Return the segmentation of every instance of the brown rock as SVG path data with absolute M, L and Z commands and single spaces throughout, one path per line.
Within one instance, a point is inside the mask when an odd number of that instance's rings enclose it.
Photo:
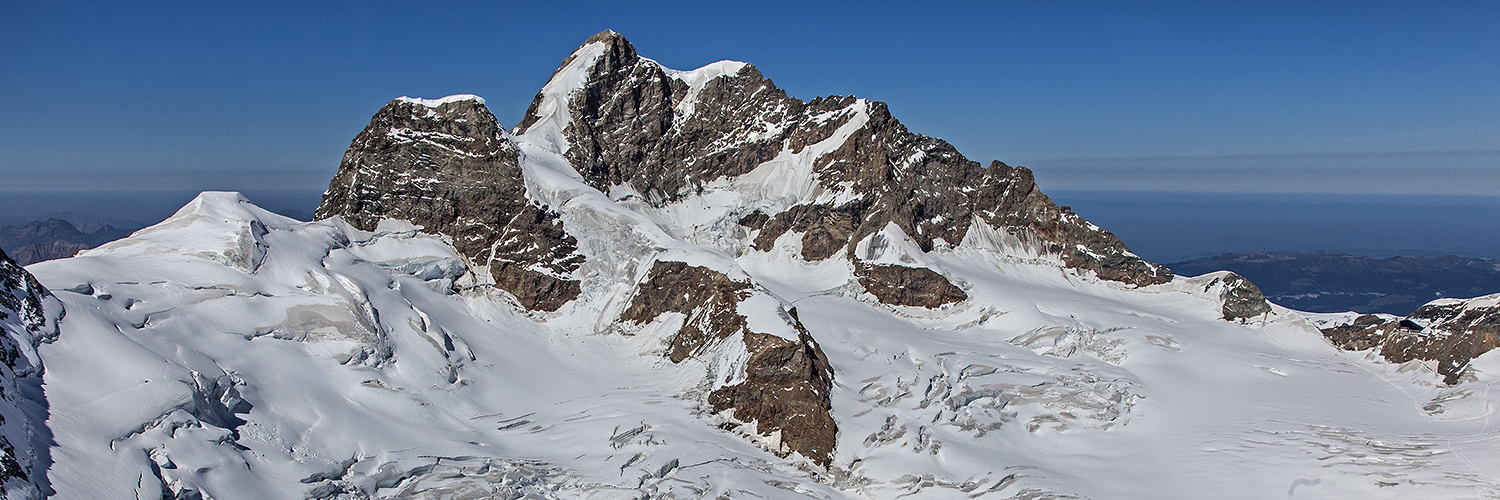
M 724 176 L 739 176 L 775 156 L 787 141 L 798 145 L 816 141 L 814 136 L 831 134 L 838 125 L 825 123 L 804 132 L 805 137 L 794 137 L 794 124 L 805 119 L 810 104 L 789 97 L 760 74 L 752 65 L 745 65 L 737 74 L 711 80 L 698 92 L 693 114 L 678 115 L 676 108 L 692 90 L 685 83 L 669 76 L 662 67 L 638 56 L 633 46 L 617 33 L 603 32 L 592 37 L 585 43 L 605 43 L 607 48 L 590 69 L 588 82 L 569 102 L 571 121 L 566 131 L 570 145 L 566 157 L 588 182 L 603 191 L 614 185 L 629 185 L 652 202 L 672 201 L 695 192 L 705 181 Z M 541 118 L 538 111 L 544 97 L 540 92 L 515 130 L 521 133 Z M 831 102 L 820 106 L 835 109 Z
M 552 311 L 579 295 L 579 282 L 568 277 L 584 260 L 576 251 L 576 239 L 566 233 L 556 212 L 527 200 L 516 147 L 501 135 L 502 127 L 479 100 L 459 100 L 432 107 L 399 99 L 389 102 L 352 142 L 316 213 L 317 219 L 338 215 L 357 228 L 372 231 L 382 218 L 404 219 L 423 226 L 425 231 L 451 236 L 454 248 L 477 264 L 488 266 L 497 287 L 511 293 L 527 309 Z
M 1399 322 L 1391 321 L 1387 327 L 1386 321 L 1378 316 L 1366 314 L 1358 317 L 1352 324 L 1339 326 L 1321 330 L 1326 338 L 1339 348 L 1352 351 L 1370 349 L 1381 345 L 1391 332 L 1391 328 L 1396 326 Z
M 718 389 L 710 394 L 709 401 L 715 412 L 733 409 L 736 420 L 756 422 L 757 432 L 764 436 L 780 431 L 782 452 L 795 451 L 825 467 L 830 464 L 836 443 L 837 426 L 831 415 L 831 404 L 828 397 L 832 382 L 832 370 L 819 346 L 804 331 L 795 342 L 771 335 L 751 333 L 746 336 L 747 346 L 752 354 L 747 366 L 747 380 L 743 383 Z
M 1229 273 L 1221 278 L 1224 285 L 1221 295 L 1223 319 L 1232 321 L 1252 318 L 1271 312 L 1270 304 L 1256 285 L 1234 273 Z
M 650 272 L 647 281 L 639 285 L 629 307 L 622 315 L 622 319 L 642 324 L 649 322 L 661 314 L 669 312 L 681 313 L 687 316 L 680 330 L 670 340 L 668 356 L 675 364 L 699 352 L 710 341 L 746 331 L 746 319 L 737 312 L 737 304 L 749 296 L 750 283 L 733 281 L 723 274 L 703 267 L 690 266 L 683 262 L 657 261 Z
M 746 366 L 746 382 L 721 388 L 709 394 L 709 402 L 715 413 L 733 409 L 736 420 L 755 423 L 757 432 L 764 437 L 780 431 L 781 449 L 771 450 L 783 455 L 795 451 L 823 466 L 831 462 L 837 430 L 831 411 L 829 392 L 833 375 L 826 357 L 792 312 L 788 311 L 784 318 L 800 333 L 797 342 L 749 330 L 747 321 L 738 311 L 739 303 L 750 296 L 752 284 L 733 280 L 719 272 L 681 262 L 657 261 L 621 318 L 639 324 L 644 324 L 667 312 L 681 313 L 688 317 L 669 341 L 668 358 L 675 363 L 700 353 L 712 342 L 741 332 L 750 356 Z
M 1041 241 L 1044 251 L 1060 255 L 1066 267 L 1096 272 L 1101 278 L 1140 285 L 1170 282 L 1172 272 L 1134 256 L 1115 236 L 1060 208 L 1037 190 L 1030 171 L 995 162 L 987 168 L 967 159 L 945 141 L 911 133 L 878 102 L 867 103 L 868 122 L 837 149 L 815 160 L 816 178 L 825 189 L 839 189 L 839 183 L 851 183 L 858 200 L 837 206 L 807 204 L 789 208 L 766 221 L 747 219 L 761 230 L 753 246 L 764 251 L 785 231 L 803 232 L 803 258 L 812 261 L 827 259 L 893 222 L 917 241 L 923 250 L 930 250 L 938 239 L 957 245 L 976 216 L 1027 241 Z M 748 64 L 738 74 L 709 81 L 694 97 L 691 114 L 677 112 L 691 90 L 656 64 L 638 56 L 630 43 L 617 33 L 605 32 L 591 37 L 588 43 L 606 43 L 607 49 L 590 70 L 588 82 L 570 101 L 571 122 L 565 131 L 571 146 L 566 155 L 588 182 L 603 191 L 626 184 L 645 196 L 645 202 L 660 206 L 697 192 L 707 180 L 743 175 L 785 149 L 795 152 L 825 139 L 854 116 L 859 100 L 845 95 L 804 102 L 788 96 Z M 539 93 L 518 131 L 537 121 L 543 96 Z
M 1395 364 L 1415 360 L 1438 361 L 1438 373 L 1444 376 L 1445 384 L 1456 384 L 1470 360 L 1497 347 L 1497 340 L 1500 336 L 1500 307 L 1474 305 L 1469 301 L 1442 300 L 1425 305 L 1404 318 L 1387 319 L 1374 315 L 1361 315 L 1352 324 L 1323 329 L 1322 333 L 1337 346 L 1346 350 L 1360 350 L 1378 347 L 1382 357 Z
M 964 291 L 951 283 L 942 275 L 930 269 L 893 265 L 876 264 L 878 265 L 862 265 L 855 274 L 862 285 L 882 302 L 887 304 L 936 308 L 949 303 L 960 302 L 968 298 Z
M 864 204 L 856 202 L 833 208 L 823 205 L 797 205 L 764 222 L 760 232 L 753 243 L 753 247 L 762 251 L 770 250 L 778 238 L 788 231 L 803 233 L 801 254 L 803 259 L 809 261 L 820 261 L 836 255 L 839 251 L 851 248 L 850 241 L 855 229 L 854 225 L 864 212 Z

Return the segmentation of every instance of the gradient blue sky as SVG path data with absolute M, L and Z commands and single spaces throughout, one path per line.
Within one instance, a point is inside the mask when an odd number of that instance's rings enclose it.
M 0 117 L 0 171 L 12 189 L 145 188 L 175 183 L 187 188 L 325 184 L 350 140 L 385 101 L 397 96 L 483 95 L 503 123 L 514 124 L 559 61 L 591 34 L 609 27 L 626 35 L 642 54 L 675 68 L 689 69 L 720 59 L 749 60 L 795 97 L 849 94 L 883 101 L 914 131 L 947 139 L 972 159 L 1034 166 L 1044 188 L 1264 191 L 1326 191 L 1500 194 L 1500 2 L 1005 2 L 928 6 L 915 3 L 688 2 L 634 5 L 608 2 L 547 6 L 530 3 L 260 2 L 8 2 L 0 12 L 0 92 L 9 99 Z

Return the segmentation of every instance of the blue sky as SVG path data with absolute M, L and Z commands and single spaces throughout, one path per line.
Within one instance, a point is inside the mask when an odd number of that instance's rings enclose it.
M 634 5 L 607 2 L 544 6 L 540 3 L 248 2 L 8 2 L 0 16 L 0 92 L 10 99 L 0 117 L 0 171 L 14 187 L 147 186 L 176 182 L 190 188 L 242 183 L 293 185 L 326 183 L 348 142 L 384 102 L 399 95 L 482 94 L 503 123 L 514 124 L 559 61 L 588 35 L 607 28 L 626 34 L 643 54 L 674 68 L 691 68 L 720 59 L 748 60 L 797 98 L 846 93 L 883 101 L 915 132 L 947 139 L 972 159 L 1034 166 L 1045 188 L 1084 189 L 1119 186 L 1105 178 L 1164 179 L 1177 190 L 1279 191 L 1285 186 L 1307 189 L 1482 194 L 1500 188 L 1500 2 L 1003 2 L 925 6 L 912 3 L 689 2 Z M 1364 173 L 1369 160 L 1401 152 L 1379 166 L 1390 187 L 1351 187 L 1327 179 Z M 1285 165 L 1275 174 L 1286 180 L 1266 183 L 1265 164 Z M 1447 182 L 1400 183 L 1404 174 Z M 1304 171 L 1318 171 L 1314 183 L 1301 180 Z

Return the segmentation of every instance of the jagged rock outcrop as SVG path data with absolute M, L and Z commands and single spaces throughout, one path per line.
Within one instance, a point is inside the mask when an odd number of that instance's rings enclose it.
M 750 283 L 731 280 L 724 274 L 702 267 L 689 265 L 683 262 L 657 261 L 653 266 L 646 281 L 638 286 L 629 306 L 621 318 L 642 325 L 669 311 L 686 315 L 681 329 L 671 337 L 667 355 L 675 364 L 697 353 L 709 342 L 747 331 L 747 320 L 736 311 L 736 306 L 749 296 Z
M 1227 273 L 1219 279 L 1223 286 L 1221 293 L 1223 319 L 1231 321 L 1250 319 L 1272 312 L 1270 304 L 1266 298 L 1255 284 L 1234 273 Z
M 746 364 L 746 380 L 742 383 L 720 388 L 710 393 L 708 400 L 715 412 L 733 410 L 735 420 L 756 423 L 756 432 L 762 436 L 778 436 L 775 450 L 784 455 L 789 451 L 795 451 L 825 467 L 831 464 L 835 449 L 838 427 L 832 416 L 829 395 L 832 386 L 833 372 L 827 358 L 818 345 L 798 323 L 798 340 L 792 341 L 778 336 L 756 333 L 746 333 L 745 342 L 751 355 Z
M 316 213 L 317 218 L 340 216 L 356 228 L 373 231 L 381 219 L 404 219 L 424 227 L 426 231 L 451 236 L 454 247 L 478 266 L 486 266 L 495 286 L 512 294 L 526 309 L 552 311 L 579 295 L 579 281 L 568 276 L 584 259 L 576 253 L 576 239 L 565 232 L 555 211 L 529 200 L 515 145 L 503 136 L 503 129 L 481 99 L 469 95 L 441 100 L 395 99 L 382 108 L 351 144 Z
M 1380 355 L 1390 362 L 1401 363 L 1416 360 L 1437 361 L 1437 371 L 1449 385 L 1458 383 L 1470 360 L 1497 347 L 1497 339 L 1500 335 L 1500 294 L 1469 299 L 1441 299 L 1430 302 L 1405 317 L 1382 315 L 1360 315 L 1351 322 L 1322 329 L 1323 334 L 1338 347 L 1347 350 L 1379 349 Z
M 958 302 L 967 299 L 967 294 L 940 274 L 927 268 L 916 268 L 897 265 L 876 264 L 861 267 L 856 274 L 861 285 L 883 303 L 889 304 L 935 308 L 948 303 Z
M 593 36 L 567 60 L 535 100 L 515 132 L 548 136 L 591 185 L 605 192 L 626 192 L 657 208 L 699 194 L 714 180 L 742 176 L 777 159 L 801 154 L 811 146 L 823 144 L 812 160 L 813 187 L 786 205 L 733 216 L 755 231 L 754 248 L 765 250 L 787 231 L 802 233 L 802 257 L 810 262 L 830 258 L 843 249 L 850 255 L 859 241 L 893 222 L 925 250 L 961 243 L 976 220 L 1006 231 L 1037 253 L 1056 255 L 1066 267 L 1094 272 L 1101 278 L 1138 285 L 1170 282 L 1171 271 L 1136 257 L 1114 235 L 1057 206 L 1037 189 L 1030 170 L 995 161 L 987 168 L 962 156 L 947 142 L 909 132 L 881 103 L 848 97 L 827 97 L 805 102 L 786 95 L 750 64 L 723 62 L 692 72 L 675 72 L 639 55 L 624 37 L 609 31 Z M 579 82 L 564 82 L 578 75 L 562 74 L 583 57 L 591 58 Z M 946 279 L 929 294 L 953 298 Z
M 350 146 L 316 214 L 320 218 L 339 216 L 360 230 L 374 230 L 382 219 L 406 219 L 429 231 L 449 236 L 456 250 L 487 270 L 495 286 L 510 293 L 528 310 L 554 311 L 581 295 L 580 281 L 572 275 L 585 262 L 576 236 L 563 225 L 561 213 L 529 196 L 520 143 L 505 134 L 480 98 L 466 95 L 436 100 L 401 98 L 387 104 Z M 833 374 L 812 337 L 790 315 L 784 319 L 796 342 L 752 328 L 740 306 L 752 293 L 753 284 L 715 271 L 679 262 L 658 261 L 644 282 L 637 284 L 634 303 L 619 319 L 644 324 L 664 312 L 686 313 L 690 319 L 668 339 L 668 356 L 675 364 L 690 357 L 711 358 L 707 348 L 736 334 L 748 354 L 739 383 L 720 388 L 710 396 L 715 413 L 733 409 L 736 421 L 754 424 L 758 436 L 781 436 L 770 448 L 781 454 L 797 452 L 819 464 L 829 464 L 837 428 L 831 417 L 828 389 Z M 780 307 L 777 298 L 752 307 Z M 594 207 L 584 207 L 581 217 L 592 218 Z
M 770 443 L 772 450 L 783 455 L 795 451 L 823 466 L 831 463 L 838 427 L 832 418 L 829 397 L 833 373 L 825 355 L 795 316 L 795 310 L 777 311 L 796 332 L 796 340 L 753 330 L 738 306 L 751 296 L 752 284 L 731 279 L 723 273 L 682 262 L 658 261 L 653 266 L 646 281 L 640 284 L 622 319 L 643 325 L 668 312 L 684 315 L 682 326 L 670 339 L 667 356 L 675 363 L 701 353 L 708 344 L 739 335 L 749 356 L 745 363 L 744 381 L 718 388 L 710 393 L 708 400 L 715 413 L 732 410 L 735 421 L 755 424 L 755 432 L 762 436 L 779 435 L 779 442 Z
M 46 434 L 44 415 L 37 415 L 37 409 L 45 405 L 40 401 L 42 368 L 36 349 L 39 344 L 56 338 L 61 308 L 55 298 L 28 273 L 0 249 L 0 496 L 7 498 L 41 499 L 45 496 L 45 471 L 36 467 L 44 462 L 41 455 L 48 452 L 44 440 L 37 437 Z
M 879 103 L 843 95 L 804 101 L 789 96 L 748 64 L 724 61 L 692 71 L 673 71 L 638 55 L 625 37 L 608 31 L 592 37 L 561 64 L 510 136 L 476 97 L 458 96 L 436 100 L 398 99 L 385 106 L 351 144 L 316 216 L 340 216 L 359 229 L 372 230 L 385 218 L 404 219 L 450 237 L 456 249 L 529 310 L 555 311 L 569 302 L 595 300 L 583 279 L 633 282 L 632 300 L 617 320 L 641 326 L 667 313 L 682 314 L 683 322 L 666 340 L 666 356 L 676 364 L 693 357 L 715 364 L 735 342 L 745 346 L 732 382 L 716 382 L 707 399 L 715 413 L 732 412 L 734 421 L 747 424 L 778 453 L 796 452 L 826 466 L 831 459 L 838 428 L 829 411 L 832 370 L 815 339 L 780 301 L 727 261 L 707 267 L 662 256 L 663 248 L 686 244 L 720 250 L 710 261 L 748 249 L 768 251 L 787 233 L 798 234 L 802 261 L 848 258 L 852 280 L 885 304 L 931 308 L 968 300 L 964 289 L 920 253 L 962 245 L 977 226 L 986 239 L 1003 232 L 1018 250 L 1111 280 L 1142 286 L 1170 281 L 1171 271 L 1138 258 L 1112 235 L 1055 204 L 1038 190 L 1029 170 L 994 162 L 988 168 L 965 158 L 944 141 L 911 133 Z M 632 234 L 666 232 L 670 240 L 632 246 L 599 240 L 588 231 L 609 231 L 647 220 L 652 227 Z M 683 203 L 728 192 L 739 201 L 699 210 Z M 529 176 L 557 174 L 594 188 L 563 187 Z M 858 253 L 878 239 L 883 246 L 900 240 L 900 251 Z M 608 198 L 574 203 L 578 192 L 595 190 Z M 689 222 L 662 213 L 696 211 Z
M 795 146 L 816 142 L 838 128 L 835 120 L 812 127 L 800 127 L 810 115 L 838 111 L 846 101 L 831 98 L 808 103 L 789 97 L 749 64 L 720 62 L 719 75 L 692 85 L 658 64 L 637 55 L 633 46 L 621 35 L 608 31 L 596 34 L 562 64 L 564 69 L 577 58 L 597 54 L 582 87 L 567 94 L 566 157 L 591 184 L 605 192 L 615 185 L 628 185 L 646 198 L 660 202 L 677 200 L 708 181 L 723 176 L 740 176 L 776 156 L 787 140 Z M 548 96 L 545 88 L 534 100 L 516 131 L 524 132 L 541 121 Z M 583 50 L 598 44 L 598 53 Z

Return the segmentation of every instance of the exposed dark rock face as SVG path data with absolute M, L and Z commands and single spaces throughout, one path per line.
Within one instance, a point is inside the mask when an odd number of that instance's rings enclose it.
M 832 384 L 832 370 L 819 346 L 803 330 L 796 343 L 773 335 L 752 333 L 746 335 L 746 344 L 752 354 L 747 366 L 747 380 L 740 384 L 723 387 L 710 394 L 709 402 L 716 412 L 734 409 L 736 420 L 756 423 L 757 430 L 762 436 L 780 431 L 781 452 L 795 451 L 825 467 L 831 463 L 837 436 L 837 423 L 832 419 L 829 394 Z
M 1219 279 L 1223 284 L 1223 290 L 1221 295 L 1223 319 L 1232 321 L 1253 318 L 1271 312 L 1270 304 L 1255 284 L 1233 273 L 1228 273 Z
M 19 327 L 22 333 L 36 338 L 37 342 L 45 340 L 51 335 L 47 331 L 48 326 L 42 300 L 52 295 L 33 276 L 8 256 L 4 251 L 0 249 L 0 319 L 8 327 L 13 325 Z M 3 360 L 12 367 L 17 355 L 13 349 L 4 349 Z
M 1399 321 L 1391 321 L 1376 315 L 1366 314 L 1357 317 L 1353 323 L 1321 330 L 1325 337 L 1335 345 L 1345 350 L 1365 350 L 1380 346 Z
M 835 150 L 815 160 L 815 175 L 822 189 L 860 194 L 838 205 L 810 203 L 792 207 L 762 221 L 757 216 L 745 220 L 762 228 L 753 245 L 763 251 L 788 230 L 802 233 L 804 259 L 819 261 L 851 249 L 863 238 L 893 222 L 929 251 L 939 239 L 951 245 L 959 244 L 976 218 L 1060 257 L 1066 267 L 1096 272 L 1101 278 L 1144 286 L 1170 281 L 1172 272 L 1134 256 L 1115 236 L 1062 209 L 1038 191 L 1029 170 L 996 162 L 987 168 L 965 158 L 944 141 L 911 133 L 890 114 L 884 104 L 847 97 L 828 97 L 805 102 L 788 96 L 748 64 L 731 76 L 712 79 L 696 91 L 656 63 L 639 57 L 626 39 L 612 32 L 603 32 L 587 41 L 606 45 L 590 69 L 586 84 L 570 98 L 567 156 L 590 183 L 603 191 L 624 184 L 643 194 L 646 202 L 659 206 L 699 192 L 707 180 L 743 175 L 784 150 L 795 152 L 827 138 L 862 112 L 868 120 Z M 543 118 L 539 114 L 545 95 L 539 94 L 517 131 L 523 131 Z
M 742 176 L 780 155 L 811 151 L 813 193 L 750 214 L 729 214 L 754 231 L 753 246 L 764 251 L 789 230 L 801 235 L 803 260 L 818 261 L 845 255 L 854 265 L 857 280 L 884 303 L 934 308 L 967 299 L 965 292 L 933 269 L 865 262 L 853 251 L 862 240 L 893 224 L 925 251 L 961 243 L 977 221 L 1012 235 L 1030 250 L 1057 256 L 1067 267 L 1095 272 L 1101 278 L 1145 286 L 1171 280 L 1171 272 L 1135 257 L 1111 234 L 1062 209 L 1037 190 L 1030 171 L 995 162 L 987 168 L 962 156 L 948 142 L 911 133 L 879 103 L 844 96 L 804 101 L 790 97 L 748 64 L 720 63 L 689 78 L 642 58 L 622 36 L 606 31 L 590 38 L 555 74 L 559 86 L 574 85 L 575 68 L 587 66 L 577 88 L 544 87 L 515 131 L 543 146 L 557 149 L 589 185 L 609 194 L 639 194 L 640 202 L 657 209 L 703 192 L 711 181 Z M 519 150 L 478 99 L 447 98 L 439 101 L 396 100 L 387 105 L 352 143 L 317 212 L 317 217 L 341 216 L 359 229 L 372 230 L 382 218 L 405 219 L 452 238 L 455 249 L 489 270 L 496 286 L 513 294 L 526 308 L 552 311 L 580 295 L 580 283 L 572 277 L 582 263 L 576 242 L 551 208 L 528 201 Z M 641 325 L 672 311 L 687 318 L 668 342 L 667 357 L 676 363 L 703 354 L 739 333 L 749 352 L 744 382 L 712 391 L 708 400 L 716 412 L 730 410 L 764 437 L 779 436 L 778 453 L 798 452 L 825 466 L 831 460 L 837 429 L 830 412 L 831 367 L 811 335 L 789 311 L 784 316 L 797 341 L 753 329 L 738 309 L 763 288 L 707 268 L 658 260 L 620 318 Z
M 794 451 L 825 467 L 831 462 L 838 427 L 832 418 L 829 391 L 832 381 L 832 370 L 820 348 L 790 311 L 784 317 L 800 334 L 795 342 L 777 336 L 749 330 L 746 318 L 738 312 L 738 304 L 749 296 L 753 287 L 749 282 L 736 281 L 719 272 L 681 262 L 658 261 L 638 289 L 622 318 L 638 324 L 647 323 L 664 313 L 675 312 L 687 316 L 679 330 L 669 341 L 668 357 L 675 363 L 700 353 L 710 343 L 741 333 L 750 356 L 746 366 L 746 381 L 717 389 L 710 394 L 709 401 L 715 413 L 733 409 L 736 420 L 755 423 L 757 432 L 764 437 L 780 431 L 780 448 L 771 450 L 784 455 Z
M 366 129 L 353 140 L 315 215 L 318 219 L 338 215 L 359 229 L 373 230 L 383 218 L 404 219 L 423 226 L 426 231 L 450 236 L 455 248 L 478 265 L 487 265 L 497 287 L 513 294 L 526 309 L 552 311 L 579 295 L 580 283 L 569 276 L 584 260 L 576 251 L 576 239 L 565 232 L 556 212 L 528 200 L 516 147 L 502 135 L 502 128 L 480 99 L 457 99 L 434 105 L 400 99 L 390 102 L 376 114 Z
M 41 364 L 34 351 L 40 343 L 52 340 L 56 335 L 56 315 L 50 319 L 44 307 L 49 300 L 57 307 L 49 292 L 0 249 L 0 496 L 7 498 L 43 498 L 44 470 L 33 469 L 41 459 L 38 454 L 47 452 L 45 446 L 37 447 L 36 435 L 45 433 L 43 417 L 28 411 L 29 406 L 41 407 L 40 402 L 30 402 L 25 399 L 39 397 L 41 390 Z
M 567 159 L 591 184 L 605 192 L 613 185 L 629 185 L 655 203 L 673 201 L 694 192 L 706 181 L 723 176 L 738 176 L 773 158 L 788 141 L 796 151 L 831 134 L 842 121 L 809 123 L 812 115 L 842 108 L 851 98 L 824 99 L 806 103 L 788 96 L 747 63 L 731 75 L 710 80 L 695 95 L 688 84 L 667 74 L 666 69 L 637 55 L 633 46 L 618 34 L 606 31 L 593 36 L 584 44 L 603 43 L 607 48 L 590 69 L 589 83 L 570 98 Z M 538 111 L 545 97 L 539 93 L 516 131 L 524 131 L 541 118 Z M 690 113 L 677 108 L 686 102 L 693 107 Z
M 736 311 L 737 304 L 749 296 L 750 283 L 731 280 L 723 274 L 703 267 L 690 266 L 683 262 L 657 261 L 650 272 L 647 281 L 639 285 L 628 309 L 623 313 L 622 318 L 639 324 L 647 323 L 663 313 L 676 312 L 687 316 L 680 330 L 671 338 L 668 356 L 675 364 L 699 352 L 708 342 L 746 331 L 746 319 Z
M 948 281 L 943 275 L 926 268 L 915 268 L 906 266 L 877 264 L 860 267 L 856 274 L 861 284 L 882 302 L 887 304 L 936 308 L 945 304 L 963 301 L 968 298 L 965 292 Z
M 1500 306 L 1474 304 L 1481 299 L 1466 300 L 1447 299 L 1431 302 L 1404 318 L 1393 318 L 1374 315 L 1360 315 L 1353 323 L 1321 330 L 1323 334 L 1338 347 L 1347 350 L 1360 350 L 1378 348 L 1382 357 L 1392 362 L 1401 363 L 1413 360 L 1438 361 L 1438 373 L 1444 376 L 1446 384 L 1456 384 L 1470 360 L 1495 348 L 1500 334 Z
M 84 232 L 66 220 L 53 218 L 43 221 L 36 221 L 25 225 L 0 227 L 0 248 L 9 248 L 11 256 L 17 263 L 23 266 L 42 261 L 69 257 L 79 251 L 97 246 L 129 235 L 130 231 L 107 225 L 98 228 L 92 232 Z
M 789 231 L 802 233 L 802 258 L 809 261 L 817 261 L 827 259 L 848 248 L 855 232 L 855 223 L 864 212 L 865 203 L 849 203 L 836 208 L 820 205 L 797 205 L 767 220 L 759 227 L 760 231 L 754 241 L 754 248 L 764 251 L 770 250 L 776 240 Z

